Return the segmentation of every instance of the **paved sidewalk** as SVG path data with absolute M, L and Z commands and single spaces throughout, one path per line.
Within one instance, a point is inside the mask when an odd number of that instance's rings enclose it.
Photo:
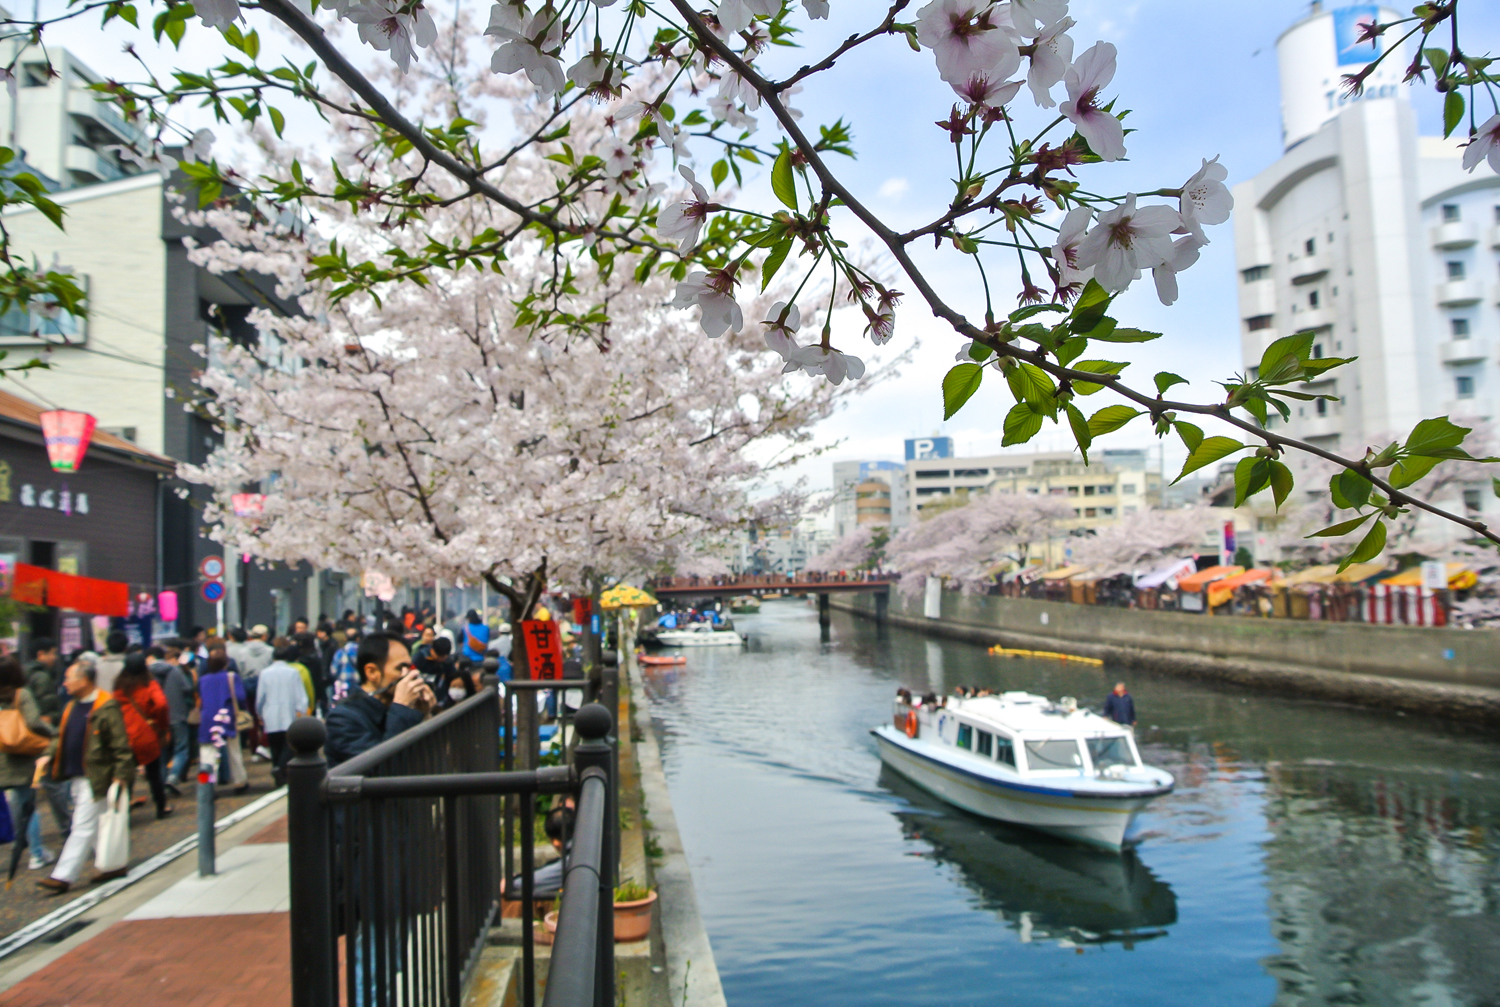
M 264 1007 L 291 1002 L 286 827 L 284 813 L 235 846 L 219 847 L 215 877 L 199 878 L 194 870 L 129 910 L 122 917 L 0 993 L 2 1007 L 98 1007 L 142 1003 L 160 1007 Z

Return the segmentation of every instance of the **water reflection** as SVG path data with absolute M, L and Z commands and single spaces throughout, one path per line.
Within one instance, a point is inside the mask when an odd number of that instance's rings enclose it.
M 1167 935 L 1166 928 L 1177 921 L 1177 900 L 1170 886 L 1159 880 L 1130 849 L 1117 853 L 1090 849 L 971 816 L 944 804 L 885 766 L 879 784 L 904 800 L 911 809 L 896 812 L 906 838 L 930 843 L 933 858 L 956 867 L 966 886 L 978 895 L 980 907 L 994 912 L 1016 930 L 1022 942 L 1051 938 L 1072 945 L 1118 942 L 1128 949 L 1138 942 Z

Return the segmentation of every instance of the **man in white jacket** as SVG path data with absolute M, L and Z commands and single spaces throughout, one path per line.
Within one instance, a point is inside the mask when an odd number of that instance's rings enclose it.
M 308 696 L 300 670 L 278 657 L 260 673 L 256 696 L 256 709 L 263 723 L 266 739 L 271 755 L 273 777 L 278 787 L 285 784 L 285 765 L 289 754 L 286 742 L 286 732 L 294 720 L 308 713 Z

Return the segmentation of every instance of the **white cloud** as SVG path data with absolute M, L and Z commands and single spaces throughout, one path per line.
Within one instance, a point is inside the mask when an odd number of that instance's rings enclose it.
M 888 178 L 880 187 L 879 195 L 886 199 L 898 199 L 908 191 L 909 183 L 905 178 L 899 177 Z

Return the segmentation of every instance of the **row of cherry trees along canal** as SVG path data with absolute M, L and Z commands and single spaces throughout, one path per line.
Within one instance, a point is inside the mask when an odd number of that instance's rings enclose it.
M 175 46 L 176 73 L 98 86 L 152 141 L 128 154 L 153 167 L 180 168 L 194 181 L 197 213 L 227 240 L 195 253 L 209 268 L 274 273 L 305 316 L 254 318 L 302 368 L 281 369 L 241 348 L 204 379 L 200 407 L 224 429 L 225 448 L 186 477 L 211 484 L 219 501 L 207 514 L 230 549 L 414 579 L 485 580 L 526 608 L 544 589 L 691 560 L 691 546 L 755 517 L 754 486 L 812 447 L 808 432 L 848 391 L 869 381 L 857 346 L 833 341 L 835 315 L 854 311 L 874 345 L 895 339 L 898 303 L 930 312 L 951 326 L 958 360 L 941 384 L 948 416 L 977 394 L 1011 396 L 1004 443 L 1025 444 L 1047 424 L 1065 424 L 1085 456 L 1100 437 L 1143 423 L 1187 447 L 1184 474 L 1254 446 L 1235 471 L 1240 499 L 1269 490 L 1279 506 L 1293 490 L 1286 451 L 1311 453 L 1330 465 L 1329 497 L 1345 518 L 1319 533 L 1351 541 L 1350 561 L 1379 553 L 1390 522 L 1420 508 L 1500 543 L 1482 522 L 1446 513 L 1407 490 L 1444 460 L 1470 459 L 1465 430 L 1438 416 L 1349 458 L 1266 430 L 1267 417 L 1311 396 L 1297 387 L 1346 361 L 1312 357 L 1310 334 L 1277 340 L 1249 376 L 1231 375 L 1198 398 L 1167 396 L 1185 380 L 1165 371 L 1140 384 L 1107 357 L 1111 344 L 1161 339 L 1110 313 L 1114 297 L 1147 273 L 1166 304 L 1232 204 L 1216 159 L 1151 191 L 1110 194 L 1110 166 L 1128 153 L 1113 44 L 1076 44 L 1067 0 L 944 0 L 879 8 L 838 0 L 504 0 L 478 12 L 462 5 L 444 32 L 420 0 L 73 1 L 60 19 L 7 23 L 42 44 L 56 20 L 96 16 L 138 27 L 141 45 Z M 955 94 L 931 140 L 953 149 L 948 208 L 927 224 L 901 231 L 867 206 L 839 172 L 855 151 L 854 123 L 805 124 L 790 102 L 800 89 L 822 87 L 846 53 L 878 45 L 884 58 L 927 64 Z M 1458 0 L 1446 0 L 1363 30 L 1417 53 L 1407 73 L 1444 94 L 1446 132 L 1467 137 L 1465 168 L 1500 171 L 1500 118 L 1490 60 L 1462 49 Z M 0 310 L 25 302 L 85 313 L 83 293 L 66 269 L 25 262 L 0 232 Z M 262 165 L 219 163 L 210 130 L 188 131 L 178 112 L 208 106 L 230 129 L 255 130 L 265 148 Z M 768 67 L 810 17 L 847 23 L 848 39 L 779 78 Z M 941 270 L 969 270 L 984 297 L 969 309 L 945 301 L 912 253 L 924 241 L 947 251 Z M 33 177 L 21 173 L 0 197 L 66 220 Z M 305 51 L 297 59 L 261 57 L 261 28 L 286 28 Z M 227 496 L 255 482 L 271 491 L 263 516 L 236 518 Z M 193 63 L 195 35 L 216 30 L 237 55 L 214 66 Z M 293 105 L 313 108 L 334 131 L 298 127 Z M 1209 436 L 1191 419 L 1206 416 L 1234 428 L 1237 436 Z M 796 509 L 796 492 L 761 502 L 760 511 Z M 780 210 L 748 210 L 764 184 Z M 389 54 L 388 69 L 367 73 L 369 49 Z M 1344 82 L 1354 92 L 1379 61 Z

